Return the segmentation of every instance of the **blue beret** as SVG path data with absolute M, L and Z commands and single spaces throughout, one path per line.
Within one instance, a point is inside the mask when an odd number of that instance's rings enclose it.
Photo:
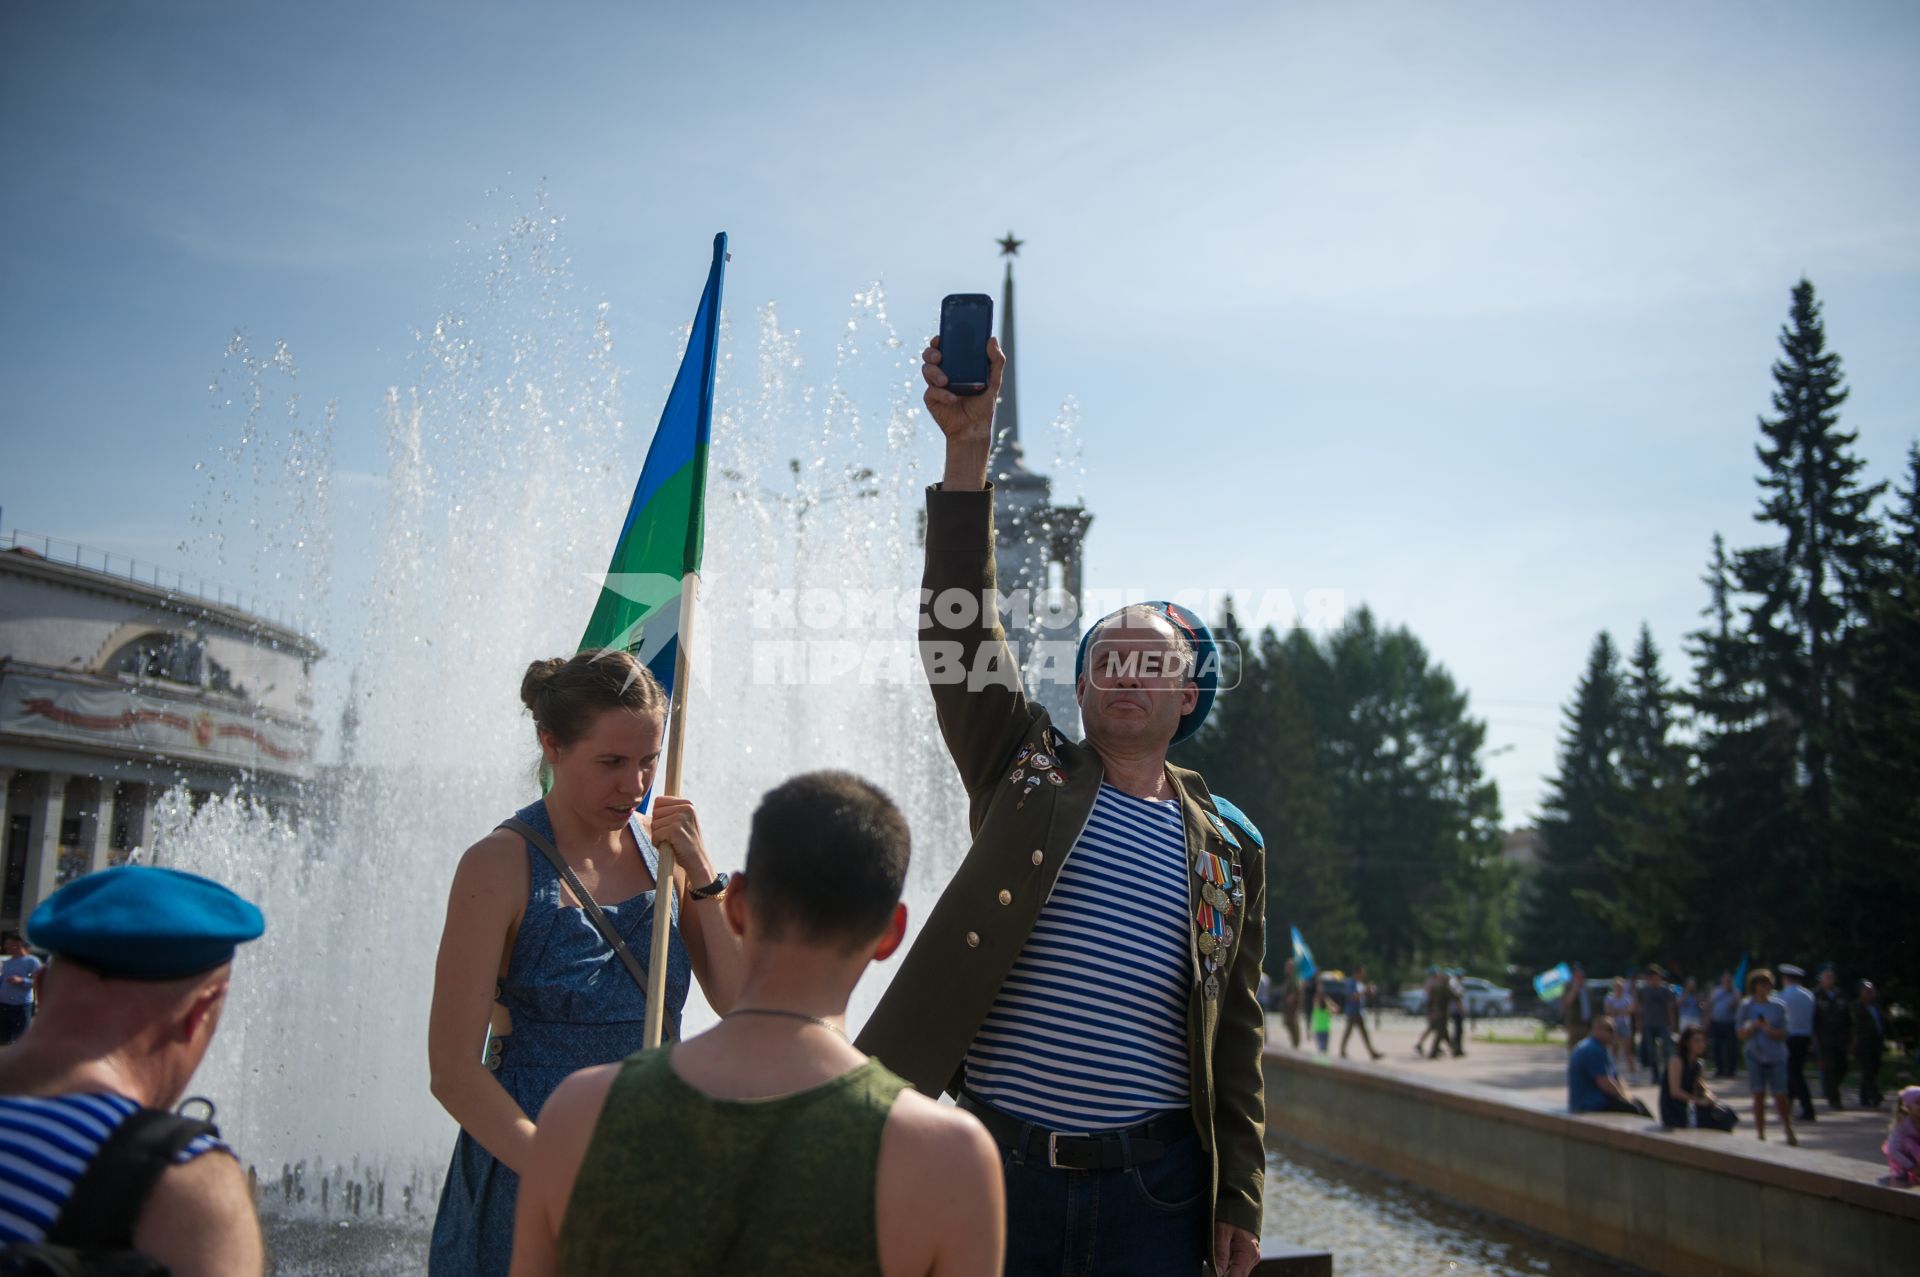
M 1169 601 L 1152 601 L 1143 605 L 1163 614 L 1179 631 L 1185 632 L 1193 646 L 1196 660 L 1194 680 L 1199 692 L 1194 708 L 1183 716 L 1172 739 L 1172 743 L 1183 741 L 1198 731 L 1210 712 L 1218 689 L 1220 662 L 1217 646 L 1209 629 L 1191 610 Z M 1125 611 L 1124 607 L 1102 617 L 1083 634 L 1077 651 L 1075 676 L 1076 682 L 1083 676 L 1093 634 L 1104 624 Z
M 151 866 L 121 866 L 86 875 L 59 889 L 38 906 L 26 924 L 33 944 L 112 977 L 152 980 L 179 979 L 209 971 L 230 961 L 238 944 L 258 938 L 266 929 L 260 909 L 216 881 L 180 871 Z

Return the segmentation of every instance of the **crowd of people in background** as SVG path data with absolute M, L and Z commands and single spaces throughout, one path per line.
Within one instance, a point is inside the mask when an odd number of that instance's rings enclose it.
M 1734 971 L 1723 971 L 1715 983 L 1704 991 L 1691 976 L 1678 984 L 1656 963 L 1630 975 L 1614 978 L 1600 995 L 1577 964 L 1560 1006 L 1570 1049 L 1578 1047 L 1602 1019 L 1612 1027 L 1609 1051 L 1618 1068 L 1645 1068 L 1651 1085 L 1662 1086 L 1682 1034 L 1700 1029 L 1704 1044 L 1703 1066 L 1718 1080 L 1735 1076 L 1742 1058 L 1771 1063 L 1777 1055 L 1782 1066 L 1781 1095 L 1795 1106 L 1801 1121 L 1818 1120 L 1807 1072 L 1810 1062 L 1819 1069 L 1822 1095 L 1832 1111 L 1846 1108 L 1841 1086 L 1851 1066 L 1858 1071 L 1858 1105 L 1875 1109 L 1885 1103 L 1879 1080 L 1887 1042 L 1887 1023 L 1873 982 L 1859 979 L 1850 997 L 1833 966 L 1822 966 L 1811 988 L 1802 967 L 1781 963 L 1777 985 L 1772 972 L 1761 968 L 1745 975 L 1745 987 L 1736 987 Z M 1779 1001 L 1784 1027 L 1776 1052 L 1771 1034 L 1757 1045 L 1746 1006 L 1765 995 Z M 1768 988 L 1763 996 L 1756 991 L 1762 976 Z
M 1848 990 L 1831 964 L 1818 968 L 1810 984 L 1804 968 L 1785 962 L 1777 970 L 1725 971 L 1704 988 L 1696 977 L 1675 978 L 1657 963 L 1605 981 L 1591 981 L 1577 963 L 1558 1007 L 1568 1040 L 1568 1107 L 1575 1113 L 1624 1113 L 1658 1120 L 1664 1129 L 1736 1130 L 1743 1118 L 1711 1085 L 1745 1072 L 1756 1138 L 1767 1140 L 1770 1121 L 1791 1146 L 1800 1143 L 1794 1123 L 1819 1120 L 1808 1069 L 1817 1069 L 1820 1091 L 1830 1112 L 1850 1107 L 1841 1087 L 1850 1070 L 1857 1071 L 1857 1107 L 1885 1108 L 1880 1076 L 1888 1042 L 1888 1021 L 1873 981 L 1861 978 Z M 1303 1023 L 1318 1054 L 1331 1055 L 1335 1023 L 1344 1021 L 1338 1053 L 1346 1059 L 1355 1033 L 1373 1059 L 1380 1060 L 1364 1018 L 1379 999 L 1364 967 L 1298 977 L 1296 960 L 1288 959 L 1277 980 L 1261 982 L 1260 1002 L 1278 1016 L 1292 1048 L 1303 1049 Z M 1430 966 L 1418 999 L 1425 1023 L 1413 1049 L 1418 1057 L 1463 1056 L 1467 997 L 1460 973 Z M 1920 1085 L 1900 1091 L 1883 1151 L 1888 1159 L 1889 1183 L 1920 1186 Z M 1627 1078 L 1642 1069 L 1653 1092 L 1653 1107 L 1637 1096 Z
M 1810 986 L 1804 968 L 1783 962 L 1776 973 L 1764 967 L 1745 972 L 1742 984 L 1727 970 L 1706 990 L 1690 977 L 1677 984 L 1657 963 L 1609 982 L 1601 994 L 1577 964 L 1560 1004 L 1570 1050 L 1568 1073 L 1569 1108 L 1575 1112 L 1625 1112 L 1654 1116 L 1621 1079 L 1637 1062 L 1656 1091 L 1662 1126 L 1732 1131 L 1739 1116 L 1713 1093 L 1708 1080 L 1732 1078 L 1744 1059 L 1756 1138 L 1766 1140 L 1770 1109 L 1789 1145 L 1800 1142 L 1793 1123 L 1819 1120 L 1807 1069 L 1817 1067 L 1822 1095 L 1830 1112 L 1849 1107 L 1841 1089 L 1851 1067 L 1857 1071 L 1857 1106 L 1875 1110 L 1886 1103 L 1879 1081 L 1888 1038 L 1886 1015 L 1872 980 L 1858 979 L 1849 994 L 1832 964 L 1820 966 Z M 1900 1183 L 1920 1183 L 1920 1087 L 1902 1091 L 1885 1146 L 1891 1178 Z

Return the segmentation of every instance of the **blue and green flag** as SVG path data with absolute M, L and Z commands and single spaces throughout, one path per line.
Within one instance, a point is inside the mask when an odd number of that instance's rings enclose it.
M 1538 997 L 1544 1001 L 1551 1001 L 1564 995 L 1571 984 L 1573 974 L 1570 964 L 1564 961 L 1533 976 L 1533 986 Z
M 687 348 L 647 454 L 595 608 L 580 642 L 580 650 L 619 648 L 633 651 L 672 697 L 679 642 L 680 602 L 684 578 L 700 568 L 703 547 L 704 507 L 723 275 L 727 257 L 727 235 L 716 234 L 710 271 L 693 323 Z
M 1296 977 L 1302 980 L 1312 979 L 1317 970 L 1313 957 L 1297 926 L 1292 926 L 1290 930 L 1293 955 L 1296 965 Z

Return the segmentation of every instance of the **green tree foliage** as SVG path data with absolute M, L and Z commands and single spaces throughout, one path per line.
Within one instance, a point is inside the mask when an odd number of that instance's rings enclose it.
M 1378 977 L 1432 960 L 1494 965 L 1504 957 L 1510 884 L 1500 862 L 1498 793 L 1479 768 L 1485 726 L 1466 714 L 1466 697 L 1407 630 L 1382 628 L 1364 608 L 1323 642 L 1298 629 L 1283 637 L 1268 629 L 1246 649 L 1239 688 L 1223 694 L 1208 727 L 1176 751 L 1177 761 L 1200 770 L 1212 788 L 1241 805 L 1266 833 L 1270 860 L 1269 965 L 1275 970 L 1286 957 L 1286 925 L 1298 924 L 1324 966 L 1373 962 Z M 1223 633 L 1239 636 L 1230 618 L 1222 622 Z
M 1759 674 L 1761 652 L 1745 629 L 1736 605 L 1733 565 L 1718 534 L 1705 580 L 1709 593 L 1705 625 L 1688 635 L 1695 683 L 1685 698 L 1695 720 L 1694 779 L 1687 818 L 1689 862 L 1712 900 L 1691 940 L 1696 950 L 1721 963 L 1739 952 L 1768 953 L 1769 923 L 1781 877 L 1774 867 L 1791 860 L 1787 847 L 1792 826 L 1787 816 L 1795 783 L 1794 737 L 1789 721 L 1772 713 Z
M 1604 898 L 1590 900 L 1594 912 L 1610 921 L 1616 933 L 1631 940 L 1633 960 L 1685 963 L 1687 942 L 1695 933 L 1701 884 L 1688 844 L 1688 752 L 1675 740 L 1675 694 L 1668 685 L 1650 629 L 1643 623 L 1621 685 L 1617 800 L 1607 817 L 1609 838 L 1599 853 L 1612 881 Z
M 1502 862 L 1497 790 L 1480 769 L 1486 726 L 1467 714 L 1466 696 L 1407 629 L 1381 627 L 1367 608 L 1359 609 L 1322 644 L 1296 629 L 1283 645 L 1314 721 L 1325 766 L 1333 782 L 1334 837 L 1349 854 L 1348 884 L 1372 951 L 1389 971 L 1404 971 L 1432 959 L 1490 966 L 1504 961 L 1510 889 Z
M 1920 995 L 1920 946 L 1912 920 L 1920 916 L 1920 887 L 1914 868 L 1920 865 L 1920 446 L 1910 447 L 1905 483 L 1887 514 L 1887 536 L 1878 581 L 1857 646 L 1851 697 L 1835 762 L 1839 824 L 1832 890 L 1823 921 L 1839 955 L 1852 972 L 1877 972 L 1904 1000 Z
M 1779 339 L 1783 356 L 1773 364 L 1775 417 L 1759 419 L 1763 442 L 1756 446 L 1763 499 L 1758 518 L 1779 530 L 1781 542 L 1740 552 L 1735 562 L 1739 588 L 1757 598 L 1749 610 L 1749 631 L 1758 648 L 1758 675 L 1773 715 L 1792 724 L 1804 799 L 1788 817 L 1797 826 L 1787 847 L 1791 870 L 1825 873 L 1824 850 L 1831 838 L 1834 725 L 1844 711 L 1849 639 L 1863 619 L 1877 564 L 1878 530 L 1870 507 L 1886 485 L 1863 485 L 1858 476 L 1865 463 L 1852 451 L 1858 435 L 1839 428 L 1839 409 L 1847 398 L 1838 355 L 1828 350 L 1820 308 L 1811 283 L 1803 279 L 1793 289 L 1790 316 Z
M 1761 960 L 1839 958 L 1847 974 L 1886 976 L 1906 996 L 1920 995 L 1920 951 L 1911 922 L 1920 904 L 1913 866 L 1920 862 L 1920 446 L 1910 451 L 1905 479 L 1881 522 L 1872 507 L 1887 485 L 1865 483 L 1853 433 L 1841 429 L 1839 411 L 1847 396 L 1838 355 L 1829 350 L 1814 287 L 1804 279 L 1795 286 L 1773 373 L 1772 416 L 1760 418 L 1760 519 L 1776 540 L 1730 554 L 1717 535 L 1707 573 L 1704 624 L 1687 636 L 1693 683 L 1683 694 L 1669 689 L 1645 628 L 1627 670 L 1617 674 L 1603 634 L 1574 698 L 1544 830 L 1543 864 L 1529 891 L 1525 952 L 1536 960 L 1599 954 L 1601 961 L 1660 959 L 1705 974 L 1746 952 Z
M 1619 658 L 1609 633 L 1598 633 L 1569 708 L 1560 745 L 1559 772 L 1549 783 L 1540 823 L 1541 851 L 1526 891 L 1520 953 L 1528 965 L 1545 967 L 1566 959 L 1578 960 L 1595 972 L 1620 970 L 1635 947 L 1621 926 L 1633 913 L 1620 910 L 1614 868 L 1621 863 L 1617 840 L 1625 789 L 1619 764 L 1627 729 Z

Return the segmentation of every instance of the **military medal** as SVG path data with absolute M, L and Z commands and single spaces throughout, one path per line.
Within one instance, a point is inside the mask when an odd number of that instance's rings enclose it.
M 1031 760 L 1034 769 L 1041 771 L 1050 770 L 1054 764 L 1051 757 L 1045 753 L 1034 753 Z
M 1022 780 L 1026 774 L 1025 768 L 1016 766 L 1008 778 L 1010 782 L 1016 783 Z
M 1197 945 L 1202 955 L 1210 957 L 1218 950 L 1219 943 L 1212 931 L 1203 930 L 1198 934 Z
M 1219 995 L 1219 983 L 1217 975 L 1210 974 L 1206 978 L 1203 989 L 1204 998 L 1209 1002 L 1217 999 Z
M 1066 777 L 1061 773 L 1057 771 L 1048 772 L 1047 778 L 1051 783 L 1057 787 L 1064 786 L 1066 782 Z
M 1036 774 L 1025 776 L 1025 784 L 1026 788 L 1020 799 L 1016 804 L 1016 811 L 1024 806 L 1026 799 L 1034 792 L 1034 788 L 1041 783 L 1042 777 Z

